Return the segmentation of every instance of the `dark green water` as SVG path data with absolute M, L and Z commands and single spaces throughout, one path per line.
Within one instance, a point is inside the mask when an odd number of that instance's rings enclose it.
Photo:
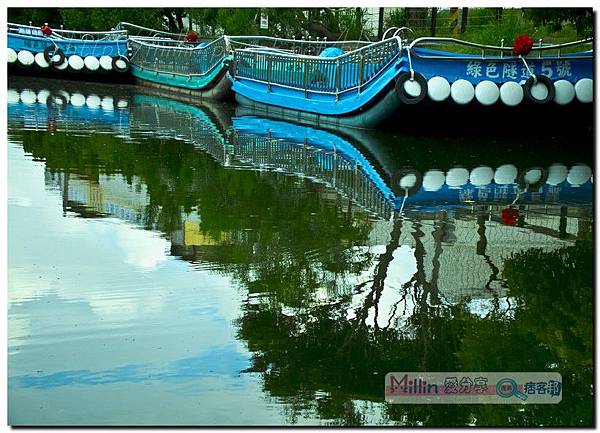
M 381 199 L 349 194 L 338 178 L 335 185 L 307 164 L 290 167 L 291 153 L 243 153 L 242 144 L 254 139 L 239 130 L 234 146 L 231 129 L 238 125 L 232 105 L 193 107 L 142 94 L 140 89 L 30 80 L 10 82 L 8 139 L 9 307 L 9 423 L 13 425 L 157 425 L 268 425 L 275 424 L 480 426 L 537 425 L 589 426 L 593 424 L 593 210 L 589 175 L 579 183 L 572 167 L 593 166 L 593 138 L 585 134 L 557 138 L 408 136 L 398 133 L 332 133 L 358 146 L 387 181 L 393 171 L 406 166 L 422 172 L 511 164 L 520 170 L 562 164 L 570 171 L 561 194 L 537 193 L 494 200 L 483 186 L 473 195 L 462 190 L 458 202 L 441 193 L 426 203 L 409 196 L 396 217 Z M 557 371 L 564 377 L 564 397 L 559 405 L 393 405 L 384 403 L 384 375 L 391 371 Z M 46 104 L 44 88 L 57 97 L 66 90 L 70 100 Z

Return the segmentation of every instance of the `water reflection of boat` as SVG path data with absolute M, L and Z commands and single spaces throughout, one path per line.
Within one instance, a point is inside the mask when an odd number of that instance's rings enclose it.
M 76 88 L 67 90 L 41 86 L 37 86 L 22 83 L 10 85 L 7 92 L 8 112 L 9 121 L 22 121 L 26 127 L 35 129 L 46 128 L 52 131 L 63 129 L 73 131 L 85 129 L 93 126 L 96 131 L 108 129 L 119 134 L 127 133 L 129 129 L 129 99 L 127 95 L 122 93 L 118 95 L 111 93 L 80 91 Z

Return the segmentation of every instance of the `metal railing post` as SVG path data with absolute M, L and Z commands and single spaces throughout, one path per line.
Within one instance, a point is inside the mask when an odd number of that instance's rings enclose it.
M 336 101 L 339 100 L 340 85 L 341 77 L 341 69 L 340 71 L 341 65 L 340 60 L 338 59 L 335 64 L 336 68 L 335 75 L 335 85 L 336 97 Z
M 305 98 L 308 98 L 308 61 L 306 58 L 304 61 L 304 84 Z
M 363 77 L 364 61 L 364 57 L 362 51 L 359 55 L 359 76 L 358 89 L 358 93 L 361 93 L 362 89 Z
M 272 63 L 272 59 L 270 55 L 268 56 L 267 57 L 267 77 L 268 91 L 271 92 L 272 90 L 271 83 Z

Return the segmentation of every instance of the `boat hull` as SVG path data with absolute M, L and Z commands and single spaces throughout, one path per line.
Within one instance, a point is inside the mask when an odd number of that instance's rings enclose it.
M 198 99 L 227 100 L 232 97 L 231 86 L 231 81 L 227 78 L 225 67 L 218 68 L 212 73 L 207 76 L 188 80 L 187 77 L 164 73 L 151 71 L 132 65 L 131 70 L 138 84 L 150 87 L 182 96 L 191 101 Z

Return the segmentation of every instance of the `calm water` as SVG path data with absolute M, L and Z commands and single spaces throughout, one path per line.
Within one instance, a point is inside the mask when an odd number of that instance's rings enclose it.
M 8 93 L 9 341 L 9 422 L 13 425 L 52 424 L 214 424 L 589 425 L 593 424 L 592 304 L 593 294 L 592 195 L 593 138 L 585 135 L 568 138 L 500 138 L 404 136 L 400 133 L 366 133 L 326 131 L 255 116 L 231 105 L 193 106 L 144 93 L 140 89 L 29 80 L 11 80 Z M 405 406 L 384 404 L 384 375 L 390 371 L 556 371 L 562 373 L 565 394 L 560 405 L 498 406 Z M 414 173 L 418 184 L 406 194 L 393 198 L 389 186 L 397 172 Z

